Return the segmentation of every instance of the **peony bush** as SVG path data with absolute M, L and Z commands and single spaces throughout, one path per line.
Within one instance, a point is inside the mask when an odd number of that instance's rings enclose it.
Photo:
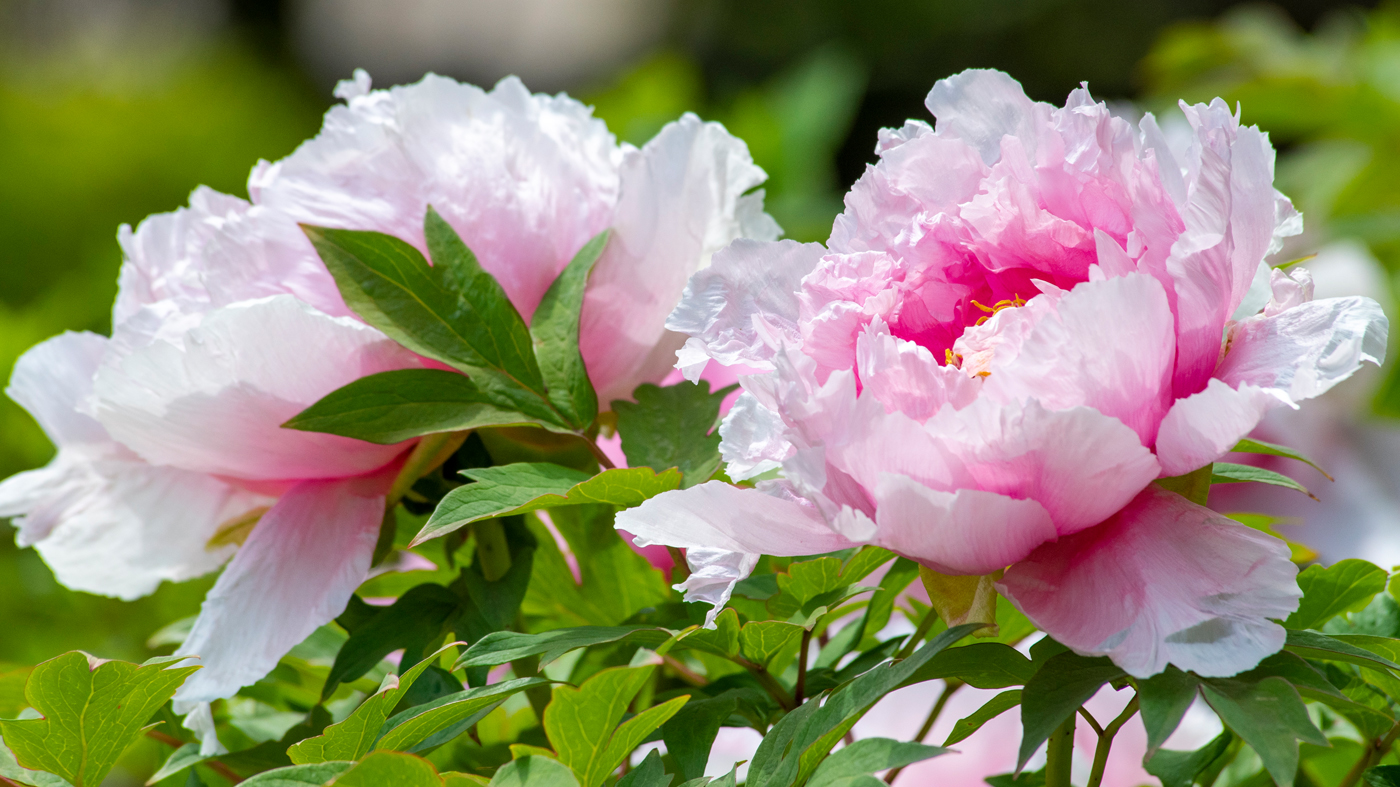
M 825 787 L 920 783 L 947 761 L 997 787 L 1101 787 L 1119 730 L 1140 727 L 1145 744 L 1119 749 L 1165 786 L 1400 783 L 1400 610 L 1385 570 L 1360 560 L 1302 567 L 1266 517 L 1211 510 L 1212 483 L 1268 483 L 1308 492 L 1291 477 L 1226 459 L 1233 454 L 1308 458 L 1249 436 L 1269 409 L 1298 406 L 1386 356 L 1387 318 L 1369 297 L 1314 299 L 1307 268 L 1275 258 L 1303 220 L 1273 184 L 1273 147 L 1220 100 L 1133 125 L 1079 88 L 1061 108 L 1031 101 L 1007 74 L 970 70 L 934 84 L 926 105 L 935 119 L 885 131 L 825 245 L 788 242 L 762 208 L 764 173 L 725 128 L 685 114 L 640 148 L 618 143 L 586 105 L 505 80 L 489 91 L 431 75 L 414 85 L 374 91 L 364 71 L 339 85 L 321 132 L 284 160 L 254 167 L 245 200 L 199 188 L 185 208 L 120 230 L 124 259 L 111 336 L 65 333 L 30 350 L 17 364 L 7 393 L 39 421 L 59 450 L 50 465 L 0 482 L 0 509 L 67 587 L 125 599 L 221 569 L 196 619 L 175 622 L 151 640 L 174 651 L 139 666 L 72 652 L 21 672 L 25 697 L 2 709 L 0 780 L 98 786 L 136 737 L 154 737 L 169 753 L 150 784 Z M 977 734 L 993 734 L 1014 709 L 1021 735 L 1015 756 L 965 763 Z M 956 691 L 992 690 L 939 741 L 927 740 Z M 911 719 L 909 740 L 859 734 L 864 718 Z M 1188 710 L 1219 734 L 1189 752 Z M 902 701 L 928 681 L 940 682 L 936 701 Z M 762 742 L 727 757 L 743 729 Z

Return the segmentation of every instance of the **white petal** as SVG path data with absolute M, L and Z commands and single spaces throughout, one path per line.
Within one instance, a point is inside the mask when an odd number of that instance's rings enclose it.
M 629 397 L 638 383 L 659 381 L 669 373 L 683 338 L 665 329 L 666 318 L 680 298 L 690 276 L 709 264 L 711 255 L 752 227 L 762 209 L 743 196 L 767 177 L 752 161 L 745 144 L 716 123 L 704 123 L 690 113 L 666 127 L 639 151 L 630 151 L 621 168 L 620 192 L 608 247 L 591 274 L 580 317 L 581 352 L 602 403 Z
M 925 99 L 925 106 L 937 118 L 936 133 L 962 139 L 978 149 L 984 162 L 989 166 L 999 160 L 1001 138 L 1006 135 L 1018 136 L 1028 145 L 1033 145 L 1038 136 L 1035 124 L 1037 112 L 1048 118 L 1049 105 L 1038 105 L 1027 98 L 1019 82 L 999 70 L 970 69 L 937 82 Z
M 99 422 L 78 410 L 92 390 L 93 377 L 107 347 L 108 339 L 97 334 L 68 332 L 52 338 L 29 349 L 16 361 L 6 394 L 30 413 L 56 445 L 105 444 L 112 442 Z
M 737 240 L 714 255 L 711 265 L 693 276 L 685 288 L 683 297 L 666 322 L 668 328 L 699 340 L 709 356 L 726 365 L 744 363 L 756 368 L 771 370 L 773 354 L 784 346 L 801 346 L 801 334 L 797 325 L 799 310 L 798 294 L 803 277 L 813 270 L 826 250 L 819 244 L 802 244 L 789 240 L 770 242 Z
M 1303 303 L 1270 317 L 1257 317 L 1239 322 L 1230 332 L 1228 352 L 1214 375 L 1235 387 L 1246 383 L 1280 391 L 1295 403 L 1319 395 L 1353 374 L 1365 360 L 1378 365 L 1384 360 L 1388 331 L 1388 320 L 1378 304 L 1369 298 L 1347 297 Z
M 783 462 L 791 455 L 793 448 L 785 436 L 786 427 L 780 415 L 764 406 L 750 393 L 744 392 L 736 400 L 720 426 L 722 459 L 727 463 L 726 472 L 731 479 L 738 481 L 746 480 L 782 466 Z
M 712 605 L 712 609 L 707 613 L 705 627 L 712 628 L 716 618 L 730 598 L 736 582 L 748 577 L 758 562 L 760 555 L 705 548 L 690 548 L 685 554 L 690 573 L 686 580 L 674 587 L 685 592 L 685 601 L 690 602 L 704 602 Z
M 385 484 L 361 479 L 303 482 L 292 488 L 264 515 L 206 597 L 195 625 L 176 654 L 199 657 L 203 668 L 190 677 L 176 693 L 177 712 L 187 712 L 197 703 L 226 697 L 265 676 L 291 648 L 343 611 L 352 593 L 366 578 L 383 514 Z
M 368 374 L 417 365 L 413 356 L 375 330 L 353 319 L 330 317 L 291 297 L 285 295 L 226 307 L 207 315 L 199 327 L 184 334 L 180 345 L 159 340 L 122 357 L 108 357 L 97 375 L 94 399 L 95 414 L 113 436 L 152 463 L 253 481 L 280 481 L 353 475 L 381 468 L 402 451 L 400 447 L 375 445 L 337 436 L 282 429 L 281 424 L 332 391 Z

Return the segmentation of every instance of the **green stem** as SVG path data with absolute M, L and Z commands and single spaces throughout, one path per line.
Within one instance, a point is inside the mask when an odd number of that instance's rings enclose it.
M 792 697 L 778 680 L 762 666 L 740 657 L 730 659 L 750 672 L 764 690 L 768 692 L 785 711 L 790 711 L 798 707 Z
M 1382 758 L 1400 736 L 1400 723 L 1396 723 L 1384 737 L 1378 741 L 1373 741 L 1339 784 L 1338 787 L 1353 787 L 1359 782 L 1366 771 Z
M 1139 708 L 1139 699 L 1135 696 L 1122 711 L 1119 716 L 1107 725 L 1099 735 L 1090 776 L 1086 787 L 1099 787 L 1103 777 L 1109 752 L 1114 738 L 1123 725 L 1137 713 Z
M 1045 769 L 1045 787 L 1071 787 L 1071 767 L 1075 726 L 1077 713 L 1070 716 L 1050 735 L 1047 746 L 1047 759 Z
M 794 690 L 794 705 L 801 705 L 804 699 L 808 656 L 812 634 L 811 629 L 803 629 L 798 657 L 798 673 Z
M 896 659 L 901 660 L 909 657 L 915 650 L 920 642 L 932 627 L 940 619 L 935 610 L 930 610 L 906 643 L 897 654 Z
M 945 686 L 927 717 L 913 740 L 917 743 L 922 743 L 928 735 L 954 692 L 964 685 L 961 681 L 951 678 L 946 681 Z M 893 784 L 905 766 L 899 766 L 888 772 L 884 779 L 887 784 Z
M 481 520 L 473 525 L 477 543 L 477 555 L 484 578 L 489 582 L 494 582 L 505 576 L 512 564 L 510 553 L 502 523 L 497 519 Z

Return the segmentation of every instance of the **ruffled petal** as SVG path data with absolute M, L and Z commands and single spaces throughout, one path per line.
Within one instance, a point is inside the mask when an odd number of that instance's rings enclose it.
M 785 437 L 785 425 L 780 415 L 764 406 L 751 393 L 745 392 L 739 396 L 720 425 L 721 443 L 720 448 L 729 478 L 738 481 L 746 480 L 782 466 L 794 449 Z
M 285 295 L 226 307 L 208 315 L 198 327 L 187 332 L 179 344 L 159 340 L 119 357 L 109 357 L 97 374 L 94 398 L 96 416 L 113 436 L 152 463 L 251 481 L 278 481 L 358 475 L 384 466 L 402 451 L 402 447 L 376 445 L 337 436 L 282 429 L 280 425 L 333 390 L 369 374 L 418 365 L 416 358 L 375 330 L 353 319 L 330 317 L 291 297 Z
M 1083 655 L 1106 655 L 1135 678 L 1159 673 L 1169 663 L 1204 676 L 1224 677 L 1249 669 L 1284 645 L 1285 630 L 1271 619 L 1284 618 L 1296 608 L 1301 595 L 1287 546 L 1281 541 L 1237 523 L 1165 490 L 1149 486 L 1133 502 L 1103 524 L 1041 547 L 1027 559 L 1009 567 L 997 588 L 1047 634 Z
M 79 409 L 92 390 L 94 375 L 108 346 L 108 339 L 97 334 L 66 332 L 30 348 L 16 361 L 6 394 L 32 415 L 54 444 L 61 447 L 82 444 L 99 445 L 108 444 L 112 441 L 98 422 Z
M 1050 106 L 1030 101 L 1019 83 L 1003 72 L 983 69 L 970 69 L 937 82 L 925 99 L 925 106 L 937 119 L 936 129 L 938 134 L 963 140 L 978 150 L 984 162 L 989 166 L 999 161 L 1002 136 L 1011 135 L 1033 142 L 1038 136 L 1037 122 L 1048 121 Z
M 667 329 L 691 335 L 680 361 L 688 379 L 697 380 L 706 359 L 713 358 L 722 364 L 744 363 L 758 369 L 773 369 L 772 356 L 784 346 L 801 346 L 801 334 L 797 326 L 800 306 L 798 296 L 802 279 L 815 268 L 826 251 L 819 243 L 801 244 L 794 241 L 762 242 L 740 239 L 714 255 L 711 265 L 693 276 L 685 288 L 683 297 L 666 322 Z
M 265 676 L 288 650 L 343 611 L 353 591 L 366 579 L 384 510 L 385 493 L 392 478 L 379 477 L 303 482 L 293 487 L 264 515 L 206 597 L 194 627 L 176 655 L 198 656 L 203 667 L 186 681 L 176 694 L 177 712 L 188 712 L 197 703 L 226 697 Z
M 1280 391 L 1244 384 L 1237 389 L 1219 379 L 1211 379 L 1205 390 L 1176 402 L 1163 420 L 1157 436 L 1156 453 L 1164 475 L 1173 476 L 1188 473 L 1220 458 L 1254 429 L 1269 410 L 1282 406 L 1294 406 Z
M 875 543 L 935 568 L 942 573 L 979 575 L 995 571 L 1023 558 L 1038 546 L 1056 535 L 1055 525 L 1046 509 L 1034 500 L 1019 500 L 987 491 L 966 488 L 951 492 L 935 491 L 904 475 L 882 473 L 875 491 L 877 532 Z
M 668 374 L 684 338 L 665 329 L 666 318 L 680 298 L 690 276 L 710 263 L 710 256 L 737 237 L 750 234 L 762 241 L 778 237 L 778 227 L 759 209 L 756 216 L 746 215 L 739 204 L 745 193 L 766 179 L 765 173 L 753 163 L 745 144 L 716 123 L 704 123 L 689 113 L 666 127 L 641 150 L 629 153 L 621 168 L 621 189 L 608 247 L 591 274 L 580 315 L 580 350 L 602 403 L 629 398 L 634 388 L 644 382 L 657 382 Z M 767 219 L 764 225 L 751 226 L 754 218 Z
M 869 395 L 880 401 L 889 412 L 900 411 L 917 421 L 926 421 L 948 403 L 957 410 L 965 407 L 975 399 L 981 388 L 981 379 L 968 376 L 958 368 L 940 363 L 927 348 L 891 335 L 883 321 L 876 319 L 856 339 L 856 366 L 864 395 Z
M 686 560 L 690 573 L 686 580 L 676 585 L 676 589 L 684 591 L 686 602 L 704 602 L 712 605 L 712 609 L 707 613 L 705 627 L 713 627 L 715 619 L 731 597 L 735 583 L 750 576 L 761 555 L 705 548 L 693 548 L 686 551 Z
M 1230 331 L 1228 351 L 1214 375 L 1235 388 L 1245 384 L 1278 390 L 1294 403 L 1317 396 L 1351 375 L 1366 361 L 1379 365 L 1385 357 L 1389 323 L 1378 303 L 1366 297 L 1345 297 L 1302 303 L 1270 316 L 1260 316 L 1241 321 Z

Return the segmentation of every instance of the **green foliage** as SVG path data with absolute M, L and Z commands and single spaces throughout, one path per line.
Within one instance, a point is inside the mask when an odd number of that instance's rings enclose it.
M 282 767 L 262 772 L 242 782 L 246 787 L 305 787 L 325 784 L 351 769 L 355 763 L 346 761 L 338 761 Z
M 1316 463 L 1299 452 L 1289 447 L 1251 438 L 1243 438 L 1230 450 L 1234 452 L 1278 456 L 1293 459 L 1307 464 L 1330 480 L 1333 478 Z
M 1190 787 L 1195 780 L 1215 763 L 1226 755 L 1234 736 L 1227 730 L 1200 749 L 1190 752 L 1184 752 L 1161 749 L 1144 761 L 1145 769 L 1152 775 L 1161 780 L 1163 787 Z
M 1212 466 L 1211 484 L 1250 482 L 1258 482 L 1292 489 L 1317 499 L 1312 493 L 1294 479 L 1279 473 L 1250 465 L 1220 462 L 1215 462 Z
M 903 742 L 885 738 L 867 738 L 855 742 L 827 757 L 815 771 L 807 783 L 812 787 L 853 787 L 870 783 L 882 783 L 877 779 L 872 779 L 875 772 L 900 767 L 941 755 L 947 752 L 945 748 L 913 742 Z
M 488 426 L 545 424 L 513 410 L 501 407 L 469 378 L 458 373 L 435 369 L 407 369 L 380 373 L 361 378 L 329 394 L 284 424 L 285 428 L 335 434 L 382 444 L 392 444 L 427 434 L 470 430 Z
M 622 448 L 631 467 L 650 467 L 658 471 L 677 467 L 682 475 L 682 489 L 710 480 L 720 467 L 718 423 L 720 405 L 730 389 L 710 393 L 708 381 L 701 380 L 698 384 L 683 382 L 663 388 L 650 384 L 639 386 L 633 393 L 635 402 L 618 401 L 613 403 Z
M 384 724 L 384 732 L 375 744 L 376 749 L 415 752 L 431 749 L 459 735 L 501 704 L 513 694 L 549 684 L 548 680 L 541 678 L 521 678 L 446 695 L 430 702 L 412 707 L 388 719 Z
M 120 661 L 103 662 L 74 651 L 36 666 L 26 682 L 25 693 L 28 702 L 43 718 L 20 720 L 0 720 L 0 733 L 22 767 L 50 772 L 66 779 L 76 787 L 98 787 L 121 755 L 136 739 L 149 719 L 171 696 L 188 675 L 199 667 L 172 667 L 170 657 L 154 659 L 140 666 Z
M 655 495 L 677 488 L 681 480 L 680 472 L 670 470 L 658 473 L 646 467 L 611 469 L 595 475 L 549 463 L 522 463 L 496 467 L 465 470 L 463 474 L 475 482 L 455 488 L 445 496 L 422 531 L 414 538 L 413 545 L 445 535 L 482 519 L 516 515 L 542 509 L 587 504 L 604 504 L 622 508 L 634 506 Z
M 556 686 L 543 720 L 545 730 L 561 761 L 575 773 L 582 787 L 597 787 L 646 737 L 672 717 L 690 697 L 682 696 L 642 711 L 619 725 L 628 707 L 652 675 L 653 666 L 615 668 L 602 671 L 577 687 Z
M 1017 765 L 1021 769 L 1035 752 L 1062 723 L 1076 714 L 1080 706 L 1090 698 L 1105 684 L 1124 676 L 1123 671 L 1106 658 L 1087 658 L 1073 653 L 1065 652 L 1050 658 L 1027 682 L 1022 694 L 1021 711 L 1023 730 Z
M 578 780 L 569 768 L 555 760 L 542 756 L 534 755 L 519 758 L 501 767 L 490 782 L 491 787 L 579 787 Z
M 1023 691 L 1017 689 L 1013 689 L 998 694 L 972 714 L 956 722 L 943 746 L 950 746 L 969 737 L 989 721 L 1020 704 Z
M 1388 578 L 1385 571 L 1363 560 L 1347 559 L 1330 566 L 1312 565 L 1299 574 L 1298 583 L 1304 594 L 1297 611 L 1291 614 L 1285 622 L 1286 626 L 1293 629 L 1316 628 L 1339 614 L 1364 608 L 1375 595 L 1385 590 Z
M 532 316 L 530 328 L 535 354 L 552 405 L 570 424 L 585 425 L 592 423 L 598 412 L 597 397 L 587 373 L 579 349 L 579 323 L 585 287 L 593 267 L 601 255 L 608 241 L 609 232 L 605 230 L 583 246 L 547 290 Z
M 1283 678 L 1269 677 L 1255 683 L 1249 683 L 1226 680 L 1213 680 L 1202 683 L 1202 695 L 1228 728 L 1246 742 L 1259 756 L 1275 782 L 1283 787 L 1292 785 L 1298 762 L 1298 740 L 1326 747 L 1328 740 L 1311 721 L 1298 691 Z

